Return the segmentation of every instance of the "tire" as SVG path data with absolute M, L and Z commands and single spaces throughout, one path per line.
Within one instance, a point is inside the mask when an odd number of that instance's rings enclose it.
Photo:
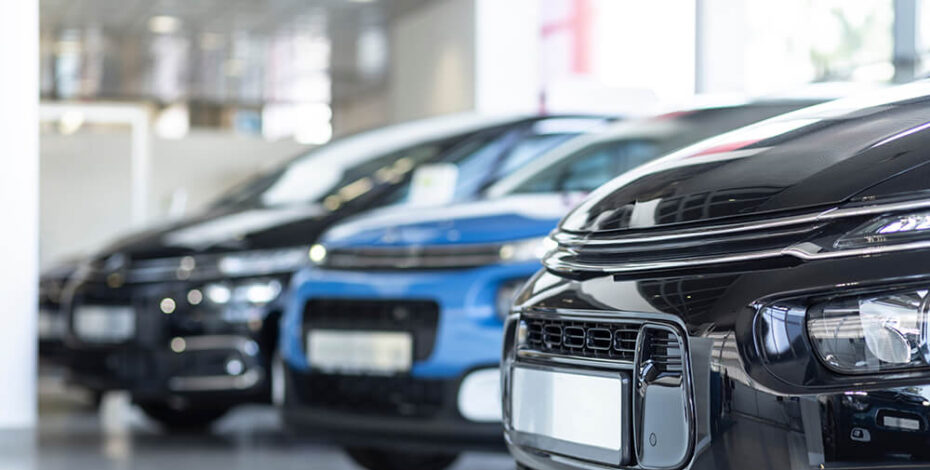
M 229 407 L 213 408 L 188 407 L 182 408 L 176 408 L 164 403 L 139 403 L 144 413 L 151 418 L 170 430 L 189 431 L 205 430 L 229 411 Z
M 429 453 L 389 451 L 380 449 L 364 448 L 346 448 L 346 452 L 351 459 L 359 465 L 369 470 L 443 470 L 452 465 L 458 457 L 458 453 Z

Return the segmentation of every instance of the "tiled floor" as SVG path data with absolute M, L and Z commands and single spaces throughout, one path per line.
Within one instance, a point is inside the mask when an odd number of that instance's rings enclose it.
M 270 407 L 254 406 L 241 408 L 220 421 L 210 433 L 202 435 L 174 435 L 164 433 L 129 404 L 125 396 L 111 394 L 106 397 L 99 411 L 90 409 L 79 392 L 63 388 L 57 379 L 40 379 L 40 424 L 35 431 L 5 431 L 0 434 L 0 470 L 106 470 L 110 469 L 155 470 L 275 470 L 279 469 L 320 470 L 352 470 L 357 468 L 336 448 L 309 443 L 288 437 L 280 431 L 276 414 Z M 475 453 L 463 455 L 453 470 L 512 470 L 515 466 L 506 454 Z

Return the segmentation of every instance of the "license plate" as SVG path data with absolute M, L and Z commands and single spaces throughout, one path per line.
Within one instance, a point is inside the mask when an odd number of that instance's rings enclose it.
M 552 440 L 605 449 L 611 454 L 623 452 L 624 447 L 625 416 L 623 412 L 624 382 L 620 376 L 589 375 L 516 367 L 512 371 L 511 410 L 511 425 L 515 431 L 545 438 L 537 441 L 544 445 Z
M 75 309 L 73 326 L 75 334 L 84 341 L 93 342 L 119 342 L 127 340 L 133 337 L 135 333 L 135 315 L 132 307 L 126 306 L 81 305 Z
M 332 372 L 362 374 L 390 374 L 410 371 L 412 366 L 413 356 L 413 339 L 411 333 L 405 332 L 361 331 L 331 330 L 318 329 L 309 331 L 307 337 L 307 352 L 310 365 L 325 372 Z

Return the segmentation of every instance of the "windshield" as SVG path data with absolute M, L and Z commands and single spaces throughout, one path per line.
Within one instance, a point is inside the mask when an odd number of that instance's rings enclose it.
M 412 170 L 425 163 L 442 163 L 455 164 L 457 171 L 453 195 L 456 200 L 473 197 L 490 184 L 528 161 L 581 132 L 586 128 L 603 123 L 603 118 L 568 118 L 562 117 L 530 121 L 508 126 L 501 126 L 398 150 L 350 166 L 333 158 L 314 158 L 316 152 L 311 152 L 294 160 L 278 171 L 249 182 L 237 188 L 220 201 L 220 205 L 239 204 L 254 204 L 266 207 L 313 203 L 319 204 L 329 210 L 335 210 L 378 187 L 402 185 L 376 204 L 406 203 L 410 192 Z
M 803 107 L 811 102 L 784 102 L 694 110 L 618 125 L 613 132 L 619 134 L 612 140 L 607 134 L 585 145 L 574 142 L 568 145 L 581 146 L 575 150 L 562 149 L 566 154 L 517 180 L 500 194 L 538 193 L 545 192 L 590 192 L 620 175 L 649 161 L 698 141 L 729 130 Z
M 569 131 L 565 129 L 555 130 L 550 121 L 566 121 L 566 118 L 555 118 L 551 120 L 543 120 L 505 131 L 480 135 L 466 141 L 437 159 L 435 163 L 455 164 L 457 171 L 453 200 L 463 200 L 477 196 L 487 187 L 542 154 L 577 135 L 584 130 L 576 125 Z M 390 203 L 397 204 L 411 202 L 411 181 L 407 181 L 390 199 Z M 593 124 L 604 121 L 587 118 L 579 118 L 575 121 Z
M 650 160 L 661 154 L 661 145 L 653 141 L 645 140 L 620 140 L 598 144 L 588 147 L 549 167 L 515 188 L 511 193 L 572 192 L 576 191 L 588 192 L 609 181 L 613 176 L 624 172 Z

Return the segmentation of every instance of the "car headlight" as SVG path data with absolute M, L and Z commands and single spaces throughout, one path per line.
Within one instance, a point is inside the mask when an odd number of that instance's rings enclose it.
M 836 372 L 854 374 L 873 373 L 930 366 L 930 349 L 928 345 L 928 290 L 915 289 L 894 292 L 841 297 L 814 304 L 807 310 L 807 330 L 815 349 L 824 363 Z
M 309 250 L 308 255 L 311 262 L 316 265 L 321 265 L 325 262 L 327 255 L 327 250 L 325 246 L 321 244 L 313 244 Z
M 290 271 L 296 270 L 306 262 L 306 248 L 302 247 L 271 250 L 259 250 L 225 255 L 219 260 L 218 269 L 225 275 L 232 276 L 259 275 Z
M 927 239 L 930 235 L 930 212 L 920 212 L 908 214 L 878 217 L 860 226 L 838 239 L 833 246 L 838 249 L 850 249 L 863 248 L 889 244 L 904 243 L 918 239 Z
M 534 260 L 538 260 L 557 247 L 556 242 L 547 236 L 542 238 L 535 238 L 502 244 L 499 250 L 499 255 L 501 260 L 507 262 L 518 262 Z
M 261 306 L 271 302 L 279 296 L 282 290 L 282 283 L 276 279 L 253 279 L 234 284 L 222 283 L 211 283 L 203 286 L 203 294 L 208 301 L 214 304 L 220 305 L 235 304 Z

